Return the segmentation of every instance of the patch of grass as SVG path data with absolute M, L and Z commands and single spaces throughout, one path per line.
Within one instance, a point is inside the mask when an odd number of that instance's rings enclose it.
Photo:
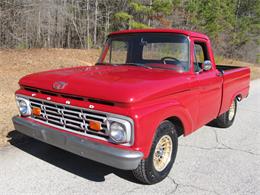
M 249 67 L 251 71 L 251 80 L 259 79 L 260 77 L 260 64 L 254 64 L 246 62 L 230 59 L 226 59 L 222 57 L 219 57 L 218 55 L 217 60 L 215 59 L 217 64 L 227 65 L 236 66 L 243 66 L 241 67 L 245 66 Z
M 14 130 L 11 119 L 15 115 L 19 113 L 16 107 L 14 92 L 19 88 L 18 83 L 19 79 L 24 76 L 31 73 L 36 72 L 53 69 L 85 65 L 93 65 L 97 60 L 99 56 L 100 50 L 96 49 L 95 50 L 63 49 L 0 49 L 0 145 L 3 145 L 7 143 L 7 135 L 10 131 Z

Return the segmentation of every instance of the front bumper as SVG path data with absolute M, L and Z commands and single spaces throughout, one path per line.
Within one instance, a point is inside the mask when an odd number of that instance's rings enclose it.
M 138 151 L 134 151 L 121 149 L 107 146 L 96 142 L 85 139 L 66 133 L 58 131 L 44 125 L 32 122 L 23 118 L 15 116 L 12 120 L 16 130 L 26 135 L 60 148 L 78 155 L 101 163 L 120 169 L 128 170 L 132 170 L 136 168 L 140 162 L 143 157 L 143 153 Z

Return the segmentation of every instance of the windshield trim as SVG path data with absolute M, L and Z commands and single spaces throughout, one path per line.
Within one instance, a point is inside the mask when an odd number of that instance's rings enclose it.
M 108 35 L 107 39 L 106 40 L 100 56 L 98 60 L 97 64 L 99 63 L 103 63 L 103 60 L 104 62 L 106 56 L 109 49 L 109 45 L 110 41 L 114 39 L 115 38 L 134 36 L 137 36 L 141 34 L 151 34 L 151 35 L 155 34 L 160 36 L 160 35 L 164 36 L 165 35 L 172 36 L 176 35 L 180 36 L 180 35 L 187 39 L 187 47 L 188 51 L 187 53 L 188 59 L 187 63 L 188 65 L 188 69 L 185 71 L 183 72 L 190 72 L 192 68 L 191 61 L 190 53 L 191 45 L 191 41 L 189 36 L 181 33 L 177 33 L 161 32 L 144 32 L 140 33 L 132 33 L 116 34 L 112 34 Z M 170 68 L 154 67 L 150 67 L 153 68 L 157 68 L 165 70 L 171 70 L 175 71 L 175 70 Z M 126 66 L 128 64 L 126 63 L 125 63 Z M 108 63 L 107 63 L 105 64 L 110 64 Z M 123 64 L 120 65 L 124 65 L 124 63 Z M 144 65 L 146 65 L 145 62 Z M 148 66 L 150 65 L 148 64 L 147 64 Z

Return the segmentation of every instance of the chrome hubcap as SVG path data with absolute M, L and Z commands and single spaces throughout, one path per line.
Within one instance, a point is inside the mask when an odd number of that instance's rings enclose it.
M 159 141 L 156 146 L 155 151 L 153 157 L 153 162 L 155 169 L 159 172 L 163 171 L 169 163 L 171 159 L 172 152 L 172 148 L 173 146 L 171 137 L 168 135 L 164 135 Z
M 229 110 L 229 114 L 228 117 L 230 121 L 234 118 L 235 112 L 235 102 L 234 100 Z

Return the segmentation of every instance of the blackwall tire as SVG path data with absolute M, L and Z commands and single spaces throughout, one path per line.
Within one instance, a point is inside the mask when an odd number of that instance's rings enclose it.
M 235 119 L 237 110 L 237 100 L 235 99 L 232 103 L 229 110 L 221 115 L 215 119 L 215 122 L 217 126 L 222 128 L 226 128 L 230 127 L 233 123 Z
M 138 181 L 145 184 L 154 184 L 159 182 L 166 178 L 170 171 L 174 163 L 176 157 L 178 146 L 178 138 L 177 133 L 176 126 L 169 121 L 166 120 L 161 123 L 157 129 L 148 158 L 141 161 L 138 167 L 134 171 L 133 169 L 133 174 Z

